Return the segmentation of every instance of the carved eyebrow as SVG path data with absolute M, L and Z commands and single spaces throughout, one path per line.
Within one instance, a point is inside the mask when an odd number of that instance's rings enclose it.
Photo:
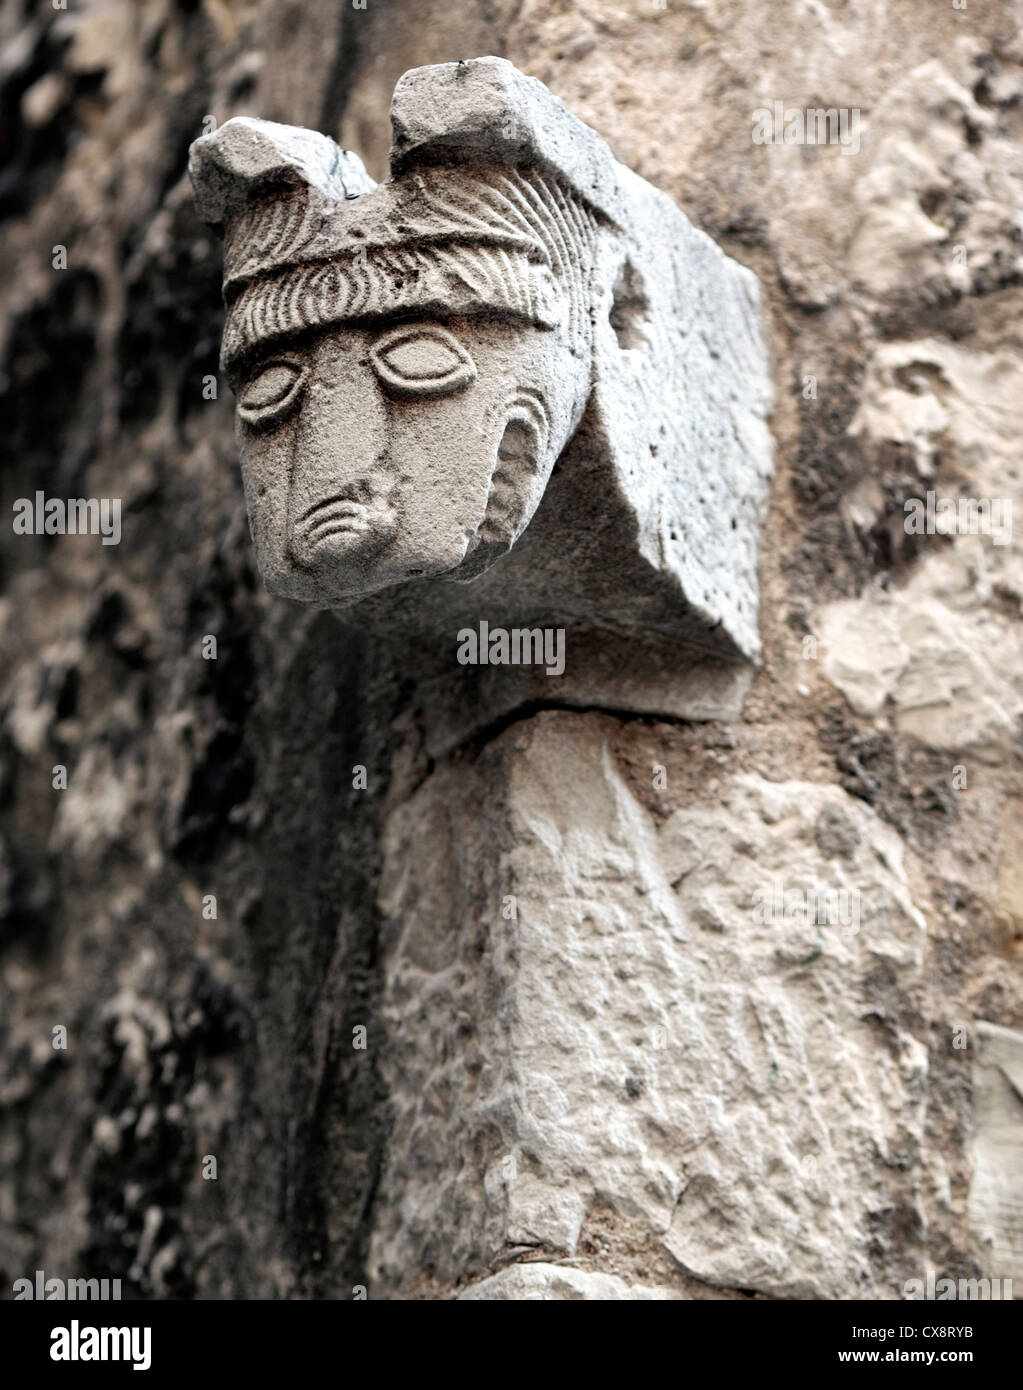
M 491 314 L 554 330 L 562 321 L 563 297 L 549 268 L 505 247 L 460 244 L 375 251 L 366 257 L 295 267 L 274 277 L 250 282 L 229 308 L 222 346 L 222 361 L 228 374 L 259 345 L 277 343 L 303 331 L 348 322 L 384 319 L 407 314 L 472 315 Z
M 383 332 L 398 326 L 407 319 L 429 318 L 441 321 L 453 317 L 502 319 L 536 326 L 535 321 L 501 307 L 478 301 L 461 303 L 454 307 L 448 302 L 406 300 L 368 316 L 336 317 L 313 326 L 303 326 L 276 332 L 244 344 L 229 353 L 225 335 L 221 353 L 221 366 L 233 388 L 265 362 L 269 362 L 276 354 L 305 351 L 318 337 L 334 328 L 355 327 Z
M 228 353 L 226 343 L 222 343 L 220 364 L 235 392 L 242 388 L 250 378 L 262 368 L 269 365 L 276 356 L 304 352 L 318 334 L 320 329 L 298 328 L 294 330 L 274 333 L 245 345 L 243 349 Z

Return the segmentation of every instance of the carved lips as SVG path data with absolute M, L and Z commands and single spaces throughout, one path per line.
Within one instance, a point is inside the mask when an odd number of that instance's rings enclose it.
M 378 551 L 393 538 L 396 526 L 393 510 L 372 500 L 368 484 L 357 484 L 338 495 L 321 500 L 308 509 L 301 517 L 292 539 L 293 559 L 308 569 L 328 561 L 331 557 L 351 559 L 358 555 L 365 558 Z

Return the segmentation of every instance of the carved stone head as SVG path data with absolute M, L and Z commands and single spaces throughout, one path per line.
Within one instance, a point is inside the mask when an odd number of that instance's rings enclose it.
M 192 169 L 204 215 L 224 228 L 226 322 L 221 359 L 236 396 L 245 492 L 262 575 L 271 592 L 332 606 L 414 578 L 475 578 L 513 545 L 535 513 L 555 462 L 580 420 L 590 387 L 592 335 L 588 293 L 599 214 L 552 172 L 500 162 L 470 169 L 453 162 L 416 162 L 383 186 L 373 186 L 358 160 L 322 136 L 255 120 L 234 119 L 193 146 Z
M 605 143 L 537 82 L 496 58 L 412 70 L 394 90 L 389 178 L 376 186 L 357 158 L 320 133 L 238 118 L 193 144 L 190 165 L 199 211 L 224 236 L 226 320 L 221 360 L 235 394 L 245 493 L 260 571 L 271 593 L 348 613 L 401 642 L 428 634 L 433 648 L 467 622 L 572 622 L 580 699 L 632 702 L 619 673 L 645 659 L 661 691 L 645 679 L 639 706 L 671 709 L 678 683 L 670 667 L 680 645 L 727 659 L 756 655 L 756 538 L 772 460 L 766 422 L 770 392 L 755 280 L 690 225 L 671 200 L 616 162 Z M 585 635 L 599 659 L 582 662 Z

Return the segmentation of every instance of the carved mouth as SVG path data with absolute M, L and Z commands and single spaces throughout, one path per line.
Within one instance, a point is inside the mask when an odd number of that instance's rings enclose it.
M 346 533 L 363 534 L 372 528 L 372 517 L 370 509 L 360 504 L 347 504 L 342 507 L 332 508 L 320 516 L 314 524 L 307 527 L 305 534 L 307 542 L 314 547 L 330 537 Z
M 327 542 L 346 536 L 361 538 L 373 532 L 377 525 L 382 519 L 376 509 L 365 503 L 345 496 L 324 499 L 307 510 L 301 519 L 299 528 L 303 549 L 314 551 Z
M 366 557 L 382 548 L 393 535 L 395 522 L 391 510 L 356 498 L 349 494 L 322 499 L 306 510 L 299 520 L 292 547 L 293 558 L 302 566 L 311 567 L 330 562 L 330 558 L 346 555 Z

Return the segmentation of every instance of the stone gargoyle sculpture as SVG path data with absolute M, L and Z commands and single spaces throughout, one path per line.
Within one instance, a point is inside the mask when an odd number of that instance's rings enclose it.
M 390 177 L 376 186 L 358 158 L 321 133 L 240 117 L 193 143 L 190 166 L 198 210 L 225 238 L 223 368 L 235 393 L 245 496 L 260 572 L 270 593 L 329 609 L 413 653 L 424 678 L 476 675 L 478 718 L 531 698 L 705 718 L 734 712 L 742 672 L 757 655 L 757 542 L 771 468 L 770 383 L 755 277 L 693 227 L 670 199 L 616 161 L 605 143 L 540 84 L 497 58 L 413 69 L 393 93 Z M 483 621 L 492 629 L 564 629 L 568 635 L 564 676 L 555 689 L 541 667 L 469 672 L 455 665 L 456 634 Z

